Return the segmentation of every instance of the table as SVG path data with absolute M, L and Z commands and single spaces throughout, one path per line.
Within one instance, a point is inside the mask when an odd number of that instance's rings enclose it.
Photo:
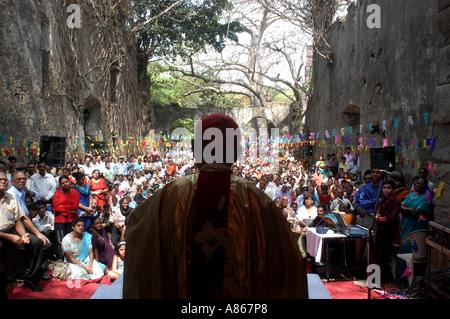
M 307 227 L 306 244 L 306 250 L 309 255 L 315 258 L 316 262 L 320 263 L 325 261 L 327 281 L 329 281 L 329 246 L 330 242 L 344 240 L 344 250 L 347 241 L 356 241 L 355 252 L 355 266 L 358 266 L 361 261 L 361 254 L 362 242 L 365 238 L 361 236 L 348 236 L 342 233 L 332 229 L 328 229 L 328 232 L 324 234 L 317 233 L 315 227 Z M 345 256 L 345 249 L 344 254 Z
M 343 239 L 347 238 L 347 236 L 343 234 L 330 229 L 325 234 L 321 234 L 317 233 L 315 227 L 307 227 L 306 244 L 307 252 L 310 256 L 314 257 L 316 262 L 323 262 L 323 249 L 325 246 L 325 257 L 326 271 L 327 281 L 329 281 L 329 242 L 331 241 Z
M 328 240 L 345 239 L 347 236 L 341 233 L 334 231 L 330 228 L 326 234 L 321 234 L 317 233 L 315 227 L 307 227 L 307 238 L 306 243 L 307 251 L 310 256 L 314 257 L 316 262 L 323 262 L 323 247 L 327 247 Z

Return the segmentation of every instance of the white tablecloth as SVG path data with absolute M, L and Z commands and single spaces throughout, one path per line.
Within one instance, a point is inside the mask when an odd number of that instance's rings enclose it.
M 322 262 L 323 253 L 324 245 L 324 239 L 339 238 L 346 238 L 347 236 L 339 232 L 335 232 L 332 230 L 330 228 L 326 234 L 320 234 L 316 233 L 316 227 L 308 227 L 307 230 L 306 240 L 307 252 L 310 256 L 314 257 L 316 262 Z

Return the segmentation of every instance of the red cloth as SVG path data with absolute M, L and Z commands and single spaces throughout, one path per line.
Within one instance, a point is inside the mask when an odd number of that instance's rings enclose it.
M 236 122 L 230 117 L 224 114 L 212 114 L 201 119 L 202 131 L 203 134 L 207 128 L 218 128 L 223 134 L 223 136 L 226 136 L 226 130 L 227 128 L 231 128 L 235 129 L 239 127 L 238 126 Z
M 339 281 L 335 282 L 324 283 L 326 288 L 334 300 L 335 299 L 368 299 L 368 289 L 357 284 L 352 281 Z M 384 299 L 380 294 L 372 290 L 371 293 L 371 299 Z
M 64 193 L 61 189 L 56 191 L 53 200 L 53 210 L 55 213 L 55 223 L 70 223 L 78 217 L 78 208 L 80 200 L 80 196 L 79 192 L 73 189 L 70 190 L 69 193 Z
M 103 276 L 103 277 L 93 280 L 62 281 L 52 278 L 50 280 L 37 282 L 45 289 L 41 292 L 33 292 L 30 288 L 24 287 L 15 287 L 8 292 L 8 298 L 11 299 L 90 299 L 97 289 L 101 284 L 110 285 L 112 284 L 108 276 Z
M 166 171 L 167 175 L 173 175 L 171 174 L 175 171 L 177 171 L 177 167 L 173 165 L 171 166 L 167 166 L 167 170 Z
M 324 205 L 329 205 L 331 200 L 331 198 L 330 194 L 325 195 L 321 194 L 319 196 L 319 204 Z

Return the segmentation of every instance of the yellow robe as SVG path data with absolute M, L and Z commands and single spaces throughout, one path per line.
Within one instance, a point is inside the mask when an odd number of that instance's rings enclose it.
M 307 298 L 306 261 L 302 255 L 285 218 L 269 197 L 250 183 L 239 177 L 231 175 L 229 202 L 226 232 L 225 259 L 223 268 L 222 291 L 223 298 L 241 299 L 274 298 Z M 126 227 L 126 239 L 127 243 L 125 260 L 123 298 L 161 298 L 182 299 L 189 298 L 189 252 L 191 245 L 188 239 L 193 237 L 190 230 L 193 223 L 190 211 L 198 177 L 198 173 L 175 180 L 137 207 L 132 214 Z

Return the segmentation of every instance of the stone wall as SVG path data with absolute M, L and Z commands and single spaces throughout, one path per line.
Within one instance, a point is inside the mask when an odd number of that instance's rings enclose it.
M 292 119 L 292 105 L 288 103 L 275 103 L 270 103 L 265 107 L 243 107 L 239 106 L 228 108 L 220 108 L 206 105 L 199 108 L 185 108 L 177 106 L 168 106 L 164 107 L 154 106 L 152 113 L 152 117 L 153 129 L 157 132 L 162 131 L 166 133 L 170 131 L 170 127 L 177 119 L 188 118 L 195 121 L 200 119 L 205 116 L 216 113 L 222 113 L 234 118 L 241 129 L 245 129 L 246 125 L 252 120 L 259 118 L 268 121 L 271 127 L 278 128 L 280 135 L 293 134 Z M 255 129 L 259 134 L 259 128 L 255 127 Z
M 349 7 L 346 19 L 333 25 L 326 35 L 331 47 L 334 63 L 329 63 L 315 53 L 313 71 L 314 93 L 307 109 L 305 133 L 320 131 L 322 140 L 325 130 L 329 131 L 331 138 L 327 143 L 327 147 L 313 147 L 316 156 L 334 152 L 340 155 L 346 145 L 345 138 L 350 137 L 350 145 L 358 146 L 359 138 L 363 138 L 363 145 L 369 146 L 369 141 L 373 138 L 374 147 L 383 147 L 383 142 L 386 138 L 389 146 L 397 144 L 397 139 L 401 140 L 402 144 L 396 151 L 397 162 L 396 169 L 404 173 L 409 183 L 416 174 L 419 161 L 422 168 L 432 161 L 431 147 L 422 148 L 424 141 L 434 135 L 433 124 L 440 116 L 434 112 L 434 108 L 437 78 L 438 32 L 436 23 L 437 15 L 437 0 L 381 0 L 375 1 L 361 0 Z M 380 6 L 381 28 L 368 28 L 367 21 L 370 15 L 366 9 L 371 3 Z M 360 153 L 363 172 L 370 167 L 370 153 L 366 149 Z M 341 135 L 341 128 L 344 128 L 344 135 L 340 136 L 340 146 L 333 149 L 335 142 L 332 133 L 335 128 L 336 134 Z M 411 138 L 420 145 L 411 146 Z M 437 182 L 437 176 L 429 175 L 432 180 Z M 408 121 L 409 115 L 413 119 L 413 126 Z M 386 130 L 383 130 L 383 121 L 386 121 Z M 425 114 L 428 114 L 428 125 L 425 120 Z M 364 125 L 360 134 L 359 125 Z M 399 120 L 395 128 L 395 119 Z M 352 126 L 352 135 L 348 130 Z M 401 165 L 401 158 L 405 159 Z
M 436 150 L 433 154 L 433 160 L 437 165 L 435 177 L 437 181 L 445 184 L 441 197 L 435 199 L 435 212 L 436 220 L 441 221 L 446 221 L 450 214 L 450 197 L 449 193 L 450 177 L 450 160 L 449 156 L 450 134 L 450 0 L 438 0 L 437 17 L 437 25 L 439 32 L 438 71 L 438 76 L 436 98 L 434 105 L 433 128 L 433 134 L 437 137 Z
M 76 152 L 84 150 L 85 135 L 96 136 L 99 141 L 111 141 L 114 135 L 144 136 L 149 129 L 147 113 L 142 106 L 137 84 L 135 54 L 128 42 L 123 14 L 128 1 L 123 1 L 112 10 L 109 1 L 99 2 L 94 9 L 89 1 L 76 1 L 54 0 L 50 1 L 28 0 L 6 0 L 0 2 L 0 95 L 0 136 L 13 137 L 13 144 L 1 144 L 1 148 L 15 149 L 15 155 L 24 140 L 28 146 L 29 141 L 38 142 L 41 135 L 66 136 L 68 148 Z M 67 12 L 67 6 L 74 3 L 81 7 L 81 28 L 69 28 L 66 22 L 71 12 Z M 27 157 L 23 146 L 21 156 L 17 156 L 21 165 L 28 161 L 32 154 L 31 149 Z

